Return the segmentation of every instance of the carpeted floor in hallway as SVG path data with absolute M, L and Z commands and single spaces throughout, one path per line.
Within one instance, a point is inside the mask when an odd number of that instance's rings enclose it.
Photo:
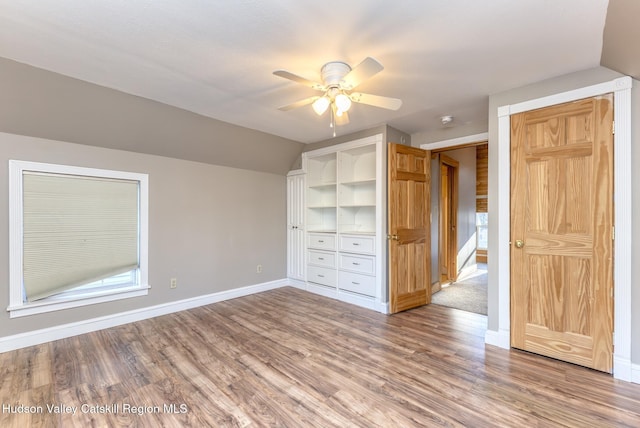
M 432 303 L 435 304 L 459 309 L 469 312 L 487 315 L 487 268 L 486 264 L 478 264 L 478 270 L 454 283 L 448 285 L 442 288 L 442 290 L 432 295 Z

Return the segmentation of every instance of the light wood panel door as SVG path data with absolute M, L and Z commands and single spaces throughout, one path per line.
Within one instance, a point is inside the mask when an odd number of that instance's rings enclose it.
M 458 176 L 459 162 L 454 159 L 441 153 L 439 162 L 440 168 L 440 178 L 439 231 L 439 253 L 440 274 L 439 279 L 441 284 L 453 282 L 457 281 L 457 256 L 458 252 L 457 239 L 458 195 Z
M 514 347 L 607 372 L 612 372 L 613 290 L 613 125 L 613 95 L 607 95 L 513 115 L 511 121 L 511 343 Z
M 388 153 L 388 193 L 389 249 L 389 291 L 390 313 L 395 313 L 430 303 L 431 298 L 430 287 L 430 175 L 430 152 L 416 148 L 397 144 L 389 144 Z

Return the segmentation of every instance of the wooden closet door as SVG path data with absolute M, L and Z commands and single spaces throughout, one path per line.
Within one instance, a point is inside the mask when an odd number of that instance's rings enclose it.
M 612 372 L 613 290 L 613 95 L 607 95 L 513 115 L 511 119 L 511 343 L 514 347 L 607 372 Z

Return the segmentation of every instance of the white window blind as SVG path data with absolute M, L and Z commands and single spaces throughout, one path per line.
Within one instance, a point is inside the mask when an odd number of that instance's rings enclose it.
M 80 285 L 136 269 L 139 265 L 139 181 L 59 174 L 49 174 L 24 171 L 23 176 L 23 281 L 24 289 L 28 302 L 38 300 Z

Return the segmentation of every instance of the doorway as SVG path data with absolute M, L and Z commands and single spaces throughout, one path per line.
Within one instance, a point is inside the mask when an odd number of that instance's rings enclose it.
M 444 146 L 433 150 L 432 165 L 434 184 L 432 188 L 432 243 L 432 303 L 485 315 L 487 315 L 487 293 L 488 277 L 486 261 L 487 257 L 487 207 L 488 147 L 485 139 L 454 146 Z

